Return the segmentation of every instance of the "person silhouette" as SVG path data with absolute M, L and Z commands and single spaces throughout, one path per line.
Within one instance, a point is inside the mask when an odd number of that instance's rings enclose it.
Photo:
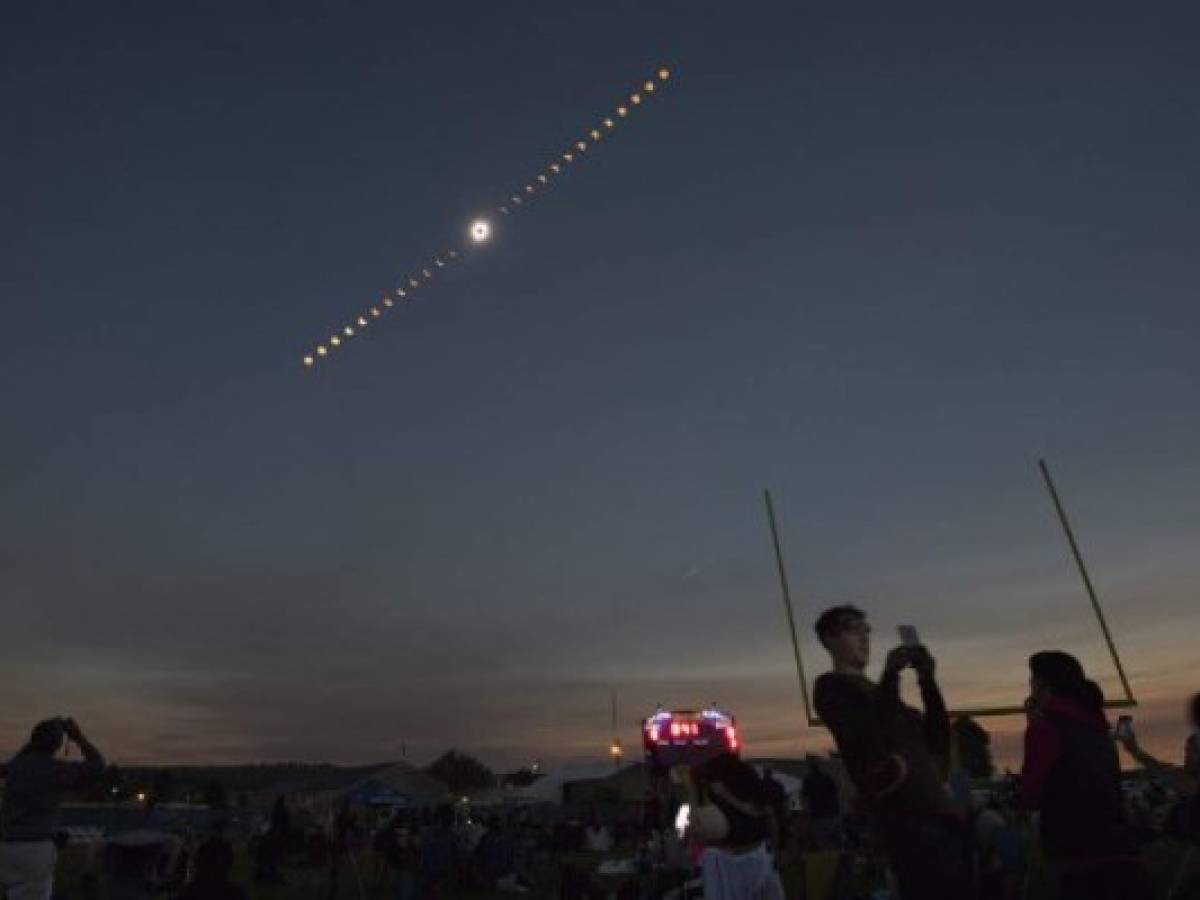
M 104 758 L 72 718 L 52 718 L 40 722 L 33 728 L 28 742 L 8 764 L 3 802 L 0 806 L 0 895 L 11 900 L 41 900 L 52 896 L 57 852 L 56 839 L 59 833 L 58 807 L 67 794 L 99 778 L 105 770 Z M 75 743 L 82 753 L 83 761 L 71 762 L 56 758 L 68 741 Z
M 970 847 L 964 821 L 956 812 L 944 785 L 951 739 L 947 711 L 934 676 L 935 660 L 923 646 L 898 646 L 889 652 L 878 685 L 864 675 L 870 656 L 870 626 L 863 611 L 851 606 L 837 606 L 825 611 L 814 624 L 817 635 L 831 656 L 832 670 L 821 675 L 813 688 L 816 709 L 832 734 L 850 776 L 879 825 L 902 900 L 958 900 L 971 894 L 972 882 Z M 900 673 L 910 666 L 916 671 L 924 713 L 902 703 L 899 694 Z

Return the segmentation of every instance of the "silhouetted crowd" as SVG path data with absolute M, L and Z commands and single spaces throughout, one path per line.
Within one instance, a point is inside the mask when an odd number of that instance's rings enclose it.
M 814 686 L 817 711 L 831 731 L 848 772 L 869 811 L 900 900 L 933 900 L 1006 896 L 1005 871 L 1018 857 L 1011 824 L 1016 813 L 1035 823 L 1041 851 L 1053 871 L 1057 900 L 1141 900 L 1157 894 L 1138 847 L 1147 830 L 1123 786 L 1116 743 L 1120 741 L 1141 764 L 1173 775 L 1182 794 L 1172 811 L 1169 834 L 1185 841 L 1197 841 L 1197 777 L 1200 773 L 1200 697 L 1192 699 L 1189 716 L 1194 730 L 1187 743 L 1184 766 L 1176 771 L 1141 751 L 1130 725 L 1114 730 L 1106 718 L 1104 694 L 1075 657 L 1060 651 L 1040 651 L 1029 658 L 1030 694 L 1025 704 L 1026 724 L 1022 772 L 1013 782 L 1008 818 L 998 800 L 979 807 L 970 794 L 952 789 L 950 720 L 935 677 L 935 661 L 927 649 L 916 642 L 891 649 L 877 683 L 863 674 L 870 657 L 870 627 L 864 612 L 852 606 L 838 606 L 825 611 L 814 626 L 834 665 Z M 900 700 L 900 674 L 913 670 L 924 708 L 919 711 Z
M 1183 765 L 1164 762 L 1143 749 L 1127 716 L 1111 726 L 1102 691 L 1073 656 L 1053 649 L 1031 655 L 1022 771 L 979 788 L 955 764 L 954 738 L 931 652 L 913 638 L 888 651 L 878 682 L 867 677 L 872 632 L 863 611 L 842 605 L 824 612 L 814 627 L 833 664 L 814 684 L 815 709 L 831 732 L 853 792 L 848 794 L 818 760 L 809 756 L 799 796 L 790 800 L 775 777 L 727 754 L 653 773 L 651 791 L 642 804 L 570 814 L 526 809 L 478 810 L 465 805 L 395 812 L 382 820 L 345 805 L 325 823 L 296 823 L 281 796 L 264 828 L 247 840 L 248 884 L 272 886 L 319 883 L 327 899 L 364 896 L 364 884 L 400 900 L 461 894 L 546 892 L 546 871 L 556 872 L 555 892 L 566 900 L 608 896 L 630 899 L 705 897 L 709 900 L 777 900 L 785 895 L 780 869 L 807 872 L 817 858 L 833 859 L 829 897 L 891 897 L 897 900 L 998 900 L 1028 896 L 1032 865 L 1027 835 L 1035 834 L 1041 856 L 1051 869 L 1058 900 L 1148 900 L 1163 894 L 1150 877 L 1141 849 L 1165 837 L 1191 849 L 1200 839 L 1200 694 L 1191 699 Z M 55 896 L 55 866 L 63 840 L 57 810 L 64 797 L 105 772 L 105 760 L 73 720 L 56 718 L 37 723 L 26 746 L 9 762 L 0 814 L 0 900 L 50 900 Z M 188 835 L 151 867 L 138 860 L 125 866 L 152 892 L 185 900 L 244 900 L 248 890 L 233 877 L 238 852 L 221 828 L 200 837 Z M 1200 897 L 1200 883 L 1186 880 L 1186 864 L 1166 886 L 1167 898 Z M 1118 746 L 1146 771 L 1143 779 L 1121 779 Z M 920 710 L 900 699 L 904 673 L 915 676 Z M 59 757 L 69 741 L 81 750 L 77 762 Z M 120 875 L 122 855 L 112 846 L 108 866 Z

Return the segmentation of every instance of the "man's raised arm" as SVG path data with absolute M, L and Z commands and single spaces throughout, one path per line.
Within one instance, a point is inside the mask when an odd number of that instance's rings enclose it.
M 924 731 L 926 743 L 931 752 L 945 759 L 949 757 L 951 739 L 949 718 L 945 703 L 935 678 L 935 663 L 933 657 L 924 646 L 910 648 L 910 657 L 917 674 L 924 712 Z

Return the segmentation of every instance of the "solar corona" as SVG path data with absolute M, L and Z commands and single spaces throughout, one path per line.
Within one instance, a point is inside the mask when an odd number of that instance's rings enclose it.
M 479 219 L 472 223 L 470 231 L 472 241 L 476 243 L 482 243 L 487 241 L 491 235 L 491 225 L 489 221 L 485 219 Z
M 302 355 L 303 367 L 310 370 L 331 359 L 335 351 L 349 344 L 349 338 L 365 331 L 368 326 L 382 320 L 398 304 L 407 302 L 431 288 L 436 275 L 460 259 L 470 258 L 471 251 L 481 249 L 491 241 L 496 233 L 494 214 L 511 218 L 552 187 L 577 161 L 582 161 L 590 149 L 638 109 L 667 82 L 671 75 L 669 68 L 659 67 L 654 76 L 639 84 L 640 93 L 627 94 L 627 99 L 584 127 L 580 137 L 567 142 L 539 171 L 534 171 L 498 204 L 472 220 L 464 230 L 465 238 L 460 243 L 438 252 L 412 268 L 400 279 L 398 287 L 346 316 L 341 326 L 334 328 L 330 337 L 305 350 Z

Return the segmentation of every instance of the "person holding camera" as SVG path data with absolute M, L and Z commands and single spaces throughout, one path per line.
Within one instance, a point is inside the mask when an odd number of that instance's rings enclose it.
M 935 662 L 927 650 L 914 640 L 889 652 L 878 685 L 864 674 L 870 657 L 870 627 L 863 612 L 852 606 L 836 606 L 824 612 L 814 626 L 818 637 L 831 656 L 833 668 L 819 677 L 814 688 L 815 707 L 834 738 L 849 775 L 880 827 L 901 898 L 908 900 L 959 900 L 970 896 L 972 885 L 970 848 L 965 827 L 944 785 L 950 746 L 950 728 L 946 708 L 935 678 Z M 904 704 L 899 695 L 899 677 L 905 668 L 915 669 L 925 712 Z
M 1121 717 L 1115 734 L 1116 740 L 1143 768 L 1165 781 L 1179 793 L 1182 799 L 1173 811 L 1167 827 L 1175 835 L 1191 841 L 1200 841 L 1200 694 L 1194 694 L 1188 703 L 1188 718 L 1191 729 L 1184 746 L 1184 762 L 1182 767 L 1160 760 L 1146 751 L 1140 744 L 1128 717 Z
M 41 721 L 33 729 L 28 743 L 7 765 L 4 800 L 0 808 L 0 896 L 10 900 L 50 900 L 53 892 L 53 880 L 57 853 L 55 840 L 58 829 L 58 808 L 67 793 L 81 787 L 104 773 L 105 759 L 85 736 L 76 722 L 68 717 Z M 62 761 L 56 757 L 68 740 L 80 747 L 84 759 L 79 762 Z

